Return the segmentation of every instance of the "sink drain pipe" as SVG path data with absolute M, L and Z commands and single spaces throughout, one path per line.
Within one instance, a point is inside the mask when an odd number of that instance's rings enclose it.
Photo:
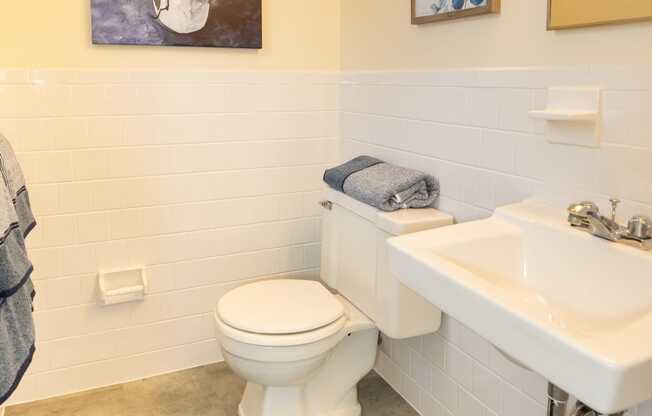
M 565 391 L 551 383 L 548 383 L 548 397 L 547 412 L 547 416 L 566 416 L 566 412 L 569 398 L 569 394 Z
M 551 383 L 548 383 L 548 393 L 547 416 L 566 416 L 568 407 L 569 395 L 567 392 Z M 578 401 L 576 405 L 570 414 L 570 416 L 623 416 L 624 412 L 620 412 L 611 414 L 603 414 L 595 411 L 583 403 Z

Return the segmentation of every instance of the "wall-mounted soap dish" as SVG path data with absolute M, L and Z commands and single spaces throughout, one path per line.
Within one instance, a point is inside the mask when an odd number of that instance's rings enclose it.
M 540 119 L 550 121 L 595 121 L 598 116 L 598 112 L 584 111 L 578 111 L 562 109 L 549 109 L 547 110 L 540 110 L 530 111 L 529 114 L 531 118 Z
M 529 113 L 530 117 L 547 121 L 545 131 L 546 139 L 552 143 L 589 147 L 599 147 L 601 134 L 600 123 L 600 89 L 593 87 L 553 87 L 548 89 L 548 101 L 546 109 L 531 111 Z
M 124 270 L 107 272 L 101 272 L 99 275 L 99 285 L 101 301 L 104 305 L 110 305 L 143 300 L 147 292 L 148 283 L 145 270 L 142 268 Z

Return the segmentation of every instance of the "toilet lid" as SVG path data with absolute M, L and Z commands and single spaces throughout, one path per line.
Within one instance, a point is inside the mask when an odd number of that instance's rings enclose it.
M 249 284 L 233 290 L 222 297 L 218 304 L 217 311 L 220 319 L 228 325 L 236 329 L 254 333 L 275 335 L 286 334 L 292 334 L 314 330 L 332 323 L 341 317 L 344 312 L 344 307 L 334 296 L 319 283 L 315 281 L 281 279 L 265 281 Z

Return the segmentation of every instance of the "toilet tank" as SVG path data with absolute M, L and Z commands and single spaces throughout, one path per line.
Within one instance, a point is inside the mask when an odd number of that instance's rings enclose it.
M 329 190 L 327 194 L 327 206 L 322 223 L 321 278 L 327 285 L 341 294 L 375 322 L 380 331 L 392 338 L 399 339 L 417 336 L 438 331 L 441 324 L 441 311 L 412 290 L 401 284 L 388 267 L 386 240 L 390 237 L 453 224 L 453 217 L 434 209 L 405 209 L 390 213 L 384 212 L 362 203 L 334 190 Z

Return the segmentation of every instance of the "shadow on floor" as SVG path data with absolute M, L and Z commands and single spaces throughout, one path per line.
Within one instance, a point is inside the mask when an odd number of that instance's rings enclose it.
M 237 407 L 244 389 L 244 382 L 223 363 L 219 363 L 115 386 L 32 403 L 8 408 L 6 416 L 237 416 Z M 363 409 L 363 416 L 417 416 L 416 412 L 376 373 L 372 372 L 359 383 L 359 396 Z

